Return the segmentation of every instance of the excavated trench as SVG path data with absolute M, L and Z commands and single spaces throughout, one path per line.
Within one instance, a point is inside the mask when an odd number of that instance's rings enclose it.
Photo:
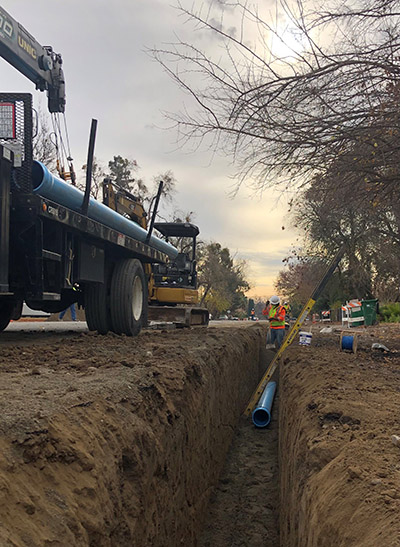
M 0 545 L 56 546 L 89 545 L 93 547 L 196 545 L 201 535 L 210 497 L 218 483 L 230 445 L 243 410 L 261 375 L 265 329 L 260 325 L 238 328 L 213 328 L 184 331 L 143 332 L 137 339 L 83 334 L 55 340 L 43 334 L 21 343 L 5 336 L 0 361 L 0 378 L 3 388 L 0 450 Z
M 397 516 L 400 502 L 400 481 L 399 448 L 390 442 L 400 405 L 393 381 L 400 372 L 400 359 L 395 357 L 382 369 L 382 361 L 370 360 L 368 354 L 342 355 L 335 361 L 336 340 L 314 341 L 312 350 L 290 348 L 281 367 L 278 394 L 270 427 L 256 430 L 242 413 L 270 357 L 264 349 L 265 329 L 261 324 L 247 327 L 214 328 L 185 331 L 144 332 L 136 339 L 85 334 L 52 338 L 41 334 L 22 341 L 7 335 L 2 339 L 0 374 L 3 396 L 0 402 L 0 542 L 2 546 L 172 547 L 181 545 L 205 547 L 233 546 L 268 547 L 400 546 L 400 527 Z M 373 413 L 367 397 L 375 397 Z

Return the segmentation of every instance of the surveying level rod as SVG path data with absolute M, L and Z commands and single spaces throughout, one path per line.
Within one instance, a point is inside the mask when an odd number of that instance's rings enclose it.
M 298 318 L 289 331 L 283 343 L 274 357 L 252 396 L 245 411 L 245 416 L 250 416 L 256 405 L 266 385 L 275 371 L 278 365 L 278 360 L 286 349 L 292 342 L 299 331 L 301 326 L 310 312 L 316 301 L 310 298 L 307 302 Z
M 345 250 L 345 246 L 342 246 L 337 253 L 328 266 L 324 274 L 316 287 L 310 296 L 316 301 L 319 297 L 333 273 L 343 257 Z

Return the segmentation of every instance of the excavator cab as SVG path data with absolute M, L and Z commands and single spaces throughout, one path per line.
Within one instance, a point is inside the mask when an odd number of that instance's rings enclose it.
M 181 251 L 173 262 L 166 264 L 159 264 L 155 265 L 153 271 L 155 287 L 185 288 L 197 291 L 196 254 L 196 239 L 199 233 L 199 228 L 191 223 L 166 223 L 155 223 L 154 228 L 169 242 L 175 246 Z
M 149 309 L 149 321 L 161 321 L 172 322 L 179 326 L 207 325 L 209 321 L 208 309 L 197 307 L 199 300 L 197 285 L 196 256 L 196 241 L 199 234 L 199 228 L 192 223 L 181 223 L 155 222 L 154 227 L 167 241 L 179 249 L 179 254 L 174 260 L 166 264 L 153 264 L 152 273 L 149 289 L 150 304 Z

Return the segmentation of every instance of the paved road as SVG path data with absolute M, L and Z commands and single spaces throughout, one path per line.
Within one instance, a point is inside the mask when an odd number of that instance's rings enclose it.
M 20 322 L 11 322 L 5 331 L 6 332 L 58 332 L 56 333 L 65 332 L 87 332 L 88 330 L 87 325 L 85 321 L 36 321 L 24 321 Z M 211 320 L 209 325 L 213 327 L 243 327 L 252 325 L 255 322 L 243 321 L 215 320 Z
M 53 322 L 49 321 L 23 321 L 21 322 L 11 322 L 5 331 L 6 332 L 58 332 L 56 333 L 73 331 L 76 332 L 83 332 L 88 330 L 87 325 L 85 321 L 57 321 Z
M 72 335 L 74 333 L 88 332 L 86 321 L 39 321 L 14 321 L 9 324 L 1 338 L 4 340 L 5 335 L 9 334 L 13 337 L 20 332 L 33 334 L 38 333 L 42 333 L 51 334 L 51 333 Z M 256 324 L 252 321 L 229 321 L 220 320 L 216 321 L 210 321 L 210 327 L 237 327 L 247 327 Z

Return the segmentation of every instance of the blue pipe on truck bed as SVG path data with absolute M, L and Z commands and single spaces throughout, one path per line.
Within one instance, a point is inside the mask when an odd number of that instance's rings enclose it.
M 82 191 L 60 179 L 52 175 L 44 165 L 40 162 L 34 160 L 32 170 L 32 176 L 33 192 L 41 196 L 80 214 L 84 195 Z M 94 199 L 90 197 L 88 211 L 88 217 L 109 227 L 125 235 L 145 243 L 147 232 L 142 227 Z M 170 244 L 154 236 L 151 236 L 148 245 L 164 253 L 171 259 L 177 258 L 178 250 Z

